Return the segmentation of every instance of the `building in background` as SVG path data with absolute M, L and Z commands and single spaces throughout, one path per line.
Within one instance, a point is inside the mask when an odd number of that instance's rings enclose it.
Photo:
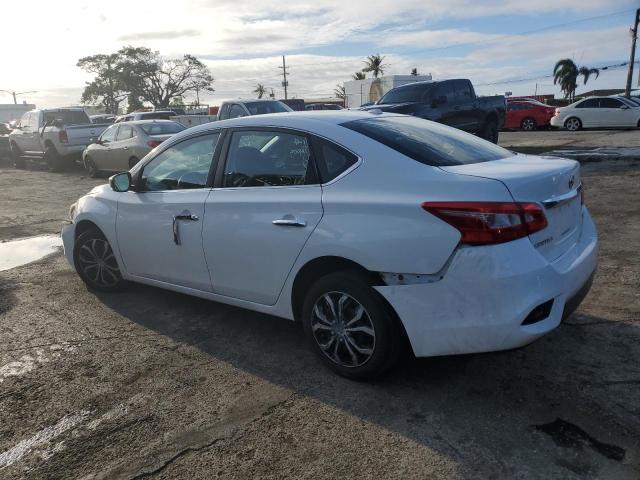
M 429 75 L 393 75 L 376 78 L 367 78 L 363 80 L 352 80 L 344 83 L 346 97 L 345 106 L 348 108 L 356 108 L 364 104 L 373 103 L 377 101 L 386 93 L 392 89 L 406 84 L 424 81 L 431 81 L 433 76 Z
M 32 110 L 36 108 L 36 104 L 28 104 L 24 103 L 22 104 L 0 104 L 0 122 L 5 123 L 15 120 L 20 119 L 25 112 Z

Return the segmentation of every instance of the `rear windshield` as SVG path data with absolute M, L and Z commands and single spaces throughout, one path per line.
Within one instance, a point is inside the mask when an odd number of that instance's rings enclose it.
M 396 88 L 390 91 L 382 97 L 378 104 L 390 104 L 410 102 L 421 102 L 425 100 L 427 94 L 434 86 L 430 84 L 415 84 Z
M 174 134 L 180 132 L 186 128 L 184 126 L 176 122 L 160 122 L 156 123 L 152 123 L 139 125 L 139 126 L 147 135 L 159 135 Z
M 341 125 L 375 140 L 415 160 L 427 165 L 436 166 L 448 166 L 477 163 L 515 156 L 512 152 L 468 133 L 430 121 L 408 116 L 390 116 L 345 122 Z
M 63 110 L 65 111 L 53 112 L 44 112 L 44 119 L 45 123 L 50 123 L 58 119 L 62 121 L 63 125 L 71 125 L 90 124 L 91 122 L 87 114 L 82 110 Z
M 264 102 L 249 102 L 243 103 L 252 115 L 259 115 L 264 114 L 275 113 L 288 112 L 292 110 L 284 104 L 278 101 L 268 101 Z

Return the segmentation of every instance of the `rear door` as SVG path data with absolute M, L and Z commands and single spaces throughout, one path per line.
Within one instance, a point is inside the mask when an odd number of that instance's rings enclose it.
M 216 186 L 206 201 L 206 214 L 203 232 L 205 257 L 210 270 L 214 293 L 266 305 L 274 304 L 298 255 L 322 216 L 321 191 L 311 152 L 309 137 L 301 132 L 264 128 L 234 129 L 229 132 L 225 147 L 225 162 L 221 163 Z

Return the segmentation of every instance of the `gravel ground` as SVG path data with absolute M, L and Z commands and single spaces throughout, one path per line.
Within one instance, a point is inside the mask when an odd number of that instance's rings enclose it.
M 635 164 L 598 163 L 586 166 L 586 198 L 601 234 L 600 266 L 592 291 L 578 311 L 554 332 L 525 348 L 508 352 L 406 361 L 392 376 L 375 383 L 355 383 L 325 371 L 305 346 L 301 329 L 295 323 L 145 286 L 133 286 L 125 294 L 96 294 L 89 292 L 59 252 L 31 264 L 0 272 L 0 478 L 160 479 L 261 478 L 453 478 L 636 479 L 640 478 L 640 227 L 640 168 Z M 0 240 L 56 232 L 71 202 L 102 180 L 87 179 L 80 171 L 57 174 L 40 171 L 19 171 L 0 167 Z

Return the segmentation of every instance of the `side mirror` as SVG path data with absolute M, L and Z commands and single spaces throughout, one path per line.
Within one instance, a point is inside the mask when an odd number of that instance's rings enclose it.
M 109 177 L 109 184 L 114 192 L 125 192 L 129 190 L 131 186 L 132 180 L 131 174 L 128 172 L 122 172 Z

